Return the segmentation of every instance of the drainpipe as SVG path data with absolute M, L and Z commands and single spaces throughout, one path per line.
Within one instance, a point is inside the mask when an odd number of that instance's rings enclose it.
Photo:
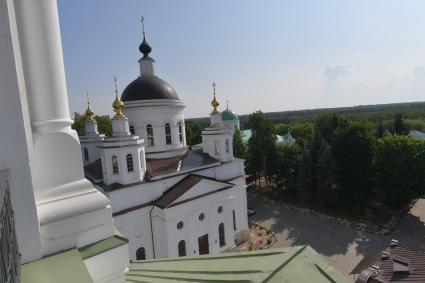
M 152 246 L 153 252 L 153 256 L 154 260 L 156 258 L 155 251 L 154 239 L 153 230 L 152 216 L 152 212 L 154 208 L 154 204 L 153 204 L 149 214 L 150 214 L 150 219 L 151 235 Z

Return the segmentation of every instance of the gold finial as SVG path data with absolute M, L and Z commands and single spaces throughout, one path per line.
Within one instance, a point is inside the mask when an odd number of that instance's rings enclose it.
M 211 114 L 214 114 L 219 112 L 218 110 L 219 102 L 216 98 L 216 84 L 214 81 L 212 84 L 214 97 L 212 101 L 211 102 L 212 107 L 213 105 L 213 110 Z
M 123 109 L 124 104 L 120 99 L 118 95 L 117 79 L 114 76 L 115 87 L 115 91 L 116 97 L 112 105 L 116 113 L 114 116 L 114 118 L 118 119 L 122 119 L 126 117 L 125 116 L 122 111 Z
M 94 113 L 91 107 L 88 92 L 87 94 L 87 108 L 85 112 L 85 119 L 86 121 L 95 122 L 94 117 Z
M 141 19 L 142 25 L 142 31 L 143 37 L 145 37 L 145 33 L 144 22 L 144 18 L 142 15 Z

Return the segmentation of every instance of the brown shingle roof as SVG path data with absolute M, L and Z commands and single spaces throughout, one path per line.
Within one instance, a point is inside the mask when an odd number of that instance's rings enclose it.
M 85 176 L 91 181 L 96 183 L 106 191 L 116 190 L 143 183 L 154 177 L 181 172 L 188 172 L 197 170 L 197 168 L 205 166 L 217 164 L 219 161 L 202 152 L 202 150 L 188 150 L 185 154 L 171 158 L 157 159 L 147 159 L 146 162 L 147 171 L 145 181 L 127 185 L 126 186 L 116 183 L 107 185 L 102 182 L 103 178 L 102 165 L 100 159 L 84 167 Z
M 193 174 L 189 174 L 181 180 L 171 187 L 160 197 L 155 201 L 155 205 L 161 208 L 164 208 L 169 206 L 182 195 L 187 192 L 198 183 L 203 179 L 208 180 L 212 180 L 223 184 L 223 186 L 215 192 L 232 187 L 234 184 L 223 182 L 224 181 L 219 181 L 215 179 L 203 176 Z M 204 195 L 199 195 L 202 196 Z
M 388 247 L 385 251 L 390 255 L 387 257 L 381 257 L 373 264 L 378 268 L 376 274 L 372 275 L 367 281 L 358 279 L 356 282 L 373 283 L 412 283 L 425 282 L 425 252 L 414 250 L 402 246 L 396 245 Z M 404 261 L 409 264 L 406 266 L 409 271 L 401 272 L 397 272 L 393 269 L 397 266 L 393 265 L 395 261 Z M 356 266 L 353 271 L 352 274 L 358 273 L 359 268 Z
M 102 166 L 101 161 L 100 159 L 97 160 L 89 164 L 84 167 L 84 172 L 86 177 L 94 182 L 101 181 L 103 178 Z
M 147 174 L 150 178 L 163 175 L 196 169 L 196 168 L 208 165 L 212 165 L 219 162 L 219 161 L 202 152 L 202 150 L 189 150 L 183 155 L 179 156 L 170 158 L 158 159 L 147 159 Z

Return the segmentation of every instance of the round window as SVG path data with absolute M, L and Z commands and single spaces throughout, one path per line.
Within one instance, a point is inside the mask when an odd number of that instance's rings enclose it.
M 219 212 L 217 213 L 222 213 L 223 209 L 223 207 L 221 206 L 219 206 L 217 211 Z
M 182 221 L 181 221 L 177 223 L 177 229 L 179 229 L 179 230 L 183 228 L 184 225 Z
M 199 220 L 202 221 L 203 221 L 205 217 L 204 213 L 201 213 L 199 216 Z

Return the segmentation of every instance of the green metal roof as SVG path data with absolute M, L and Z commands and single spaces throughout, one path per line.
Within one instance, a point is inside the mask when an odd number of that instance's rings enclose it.
M 298 246 L 287 248 L 262 250 L 249 252 L 229 253 L 201 256 L 183 257 L 172 259 L 149 260 L 145 261 L 133 262 L 130 267 L 130 271 L 126 275 L 126 283 L 151 282 L 163 283 L 172 282 L 243 282 L 250 283 L 269 282 L 324 283 L 335 282 L 340 283 L 351 282 L 338 272 L 316 253 L 313 249 L 308 246 Z
M 114 228 L 114 233 L 112 236 L 92 244 L 77 249 L 73 249 L 50 256 L 22 265 L 21 269 L 22 283 L 54 283 L 58 282 L 63 283 L 71 283 L 78 282 L 80 283 L 93 282 L 85 265 L 84 260 L 113 249 L 124 244 L 128 243 L 128 241 L 118 230 Z
M 408 135 L 414 138 L 422 140 L 425 140 L 425 134 L 424 132 L 416 131 L 418 130 L 414 130 L 410 131 Z
M 238 120 L 238 115 L 237 117 L 236 113 L 229 109 L 227 109 L 221 112 L 221 116 L 223 121 L 234 120 Z
M 128 239 L 126 239 L 115 227 L 114 229 L 114 235 L 112 236 L 92 244 L 79 248 L 79 251 L 83 259 L 86 259 L 97 255 L 125 244 L 128 243 Z
M 77 249 L 74 249 L 64 252 L 22 265 L 21 270 L 21 283 L 54 283 L 58 282 L 65 283 L 73 283 L 77 282 L 82 283 L 86 283 L 93 282 L 89 273 L 84 263 L 84 261 L 81 255 Z

